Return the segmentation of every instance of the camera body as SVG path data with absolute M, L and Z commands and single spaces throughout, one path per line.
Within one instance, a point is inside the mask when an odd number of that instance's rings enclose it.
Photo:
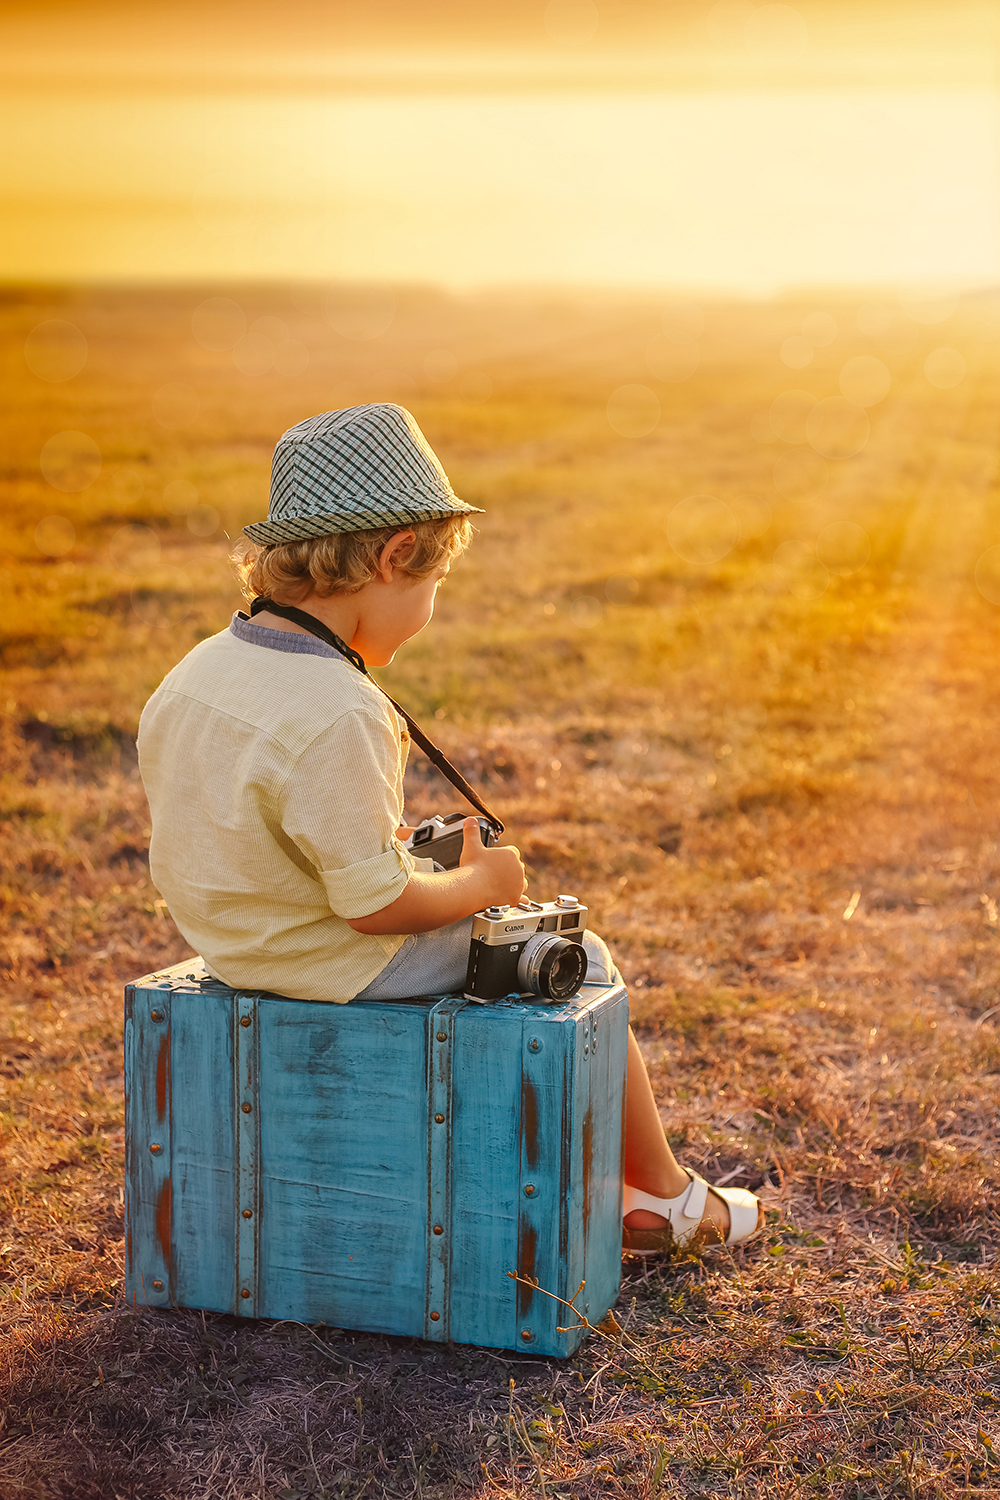
M 459 867 L 464 838 L 463 824 L 466 814 L 456 812 L 445 815 L 435 815 L 422 821 L 403 845 L 415 856 L 430 858 L 444 870 Z M 482 842 L 486 848 L 496 845 L 496 834 L 486 818 L 475 819 L 479 825 Z
M 524 898 L 517 906 L 492 906 L 474 915 L 465 990 L 466 1000 L 483 1003 L 511 996 L 533 996 L 543 1000 L 560 1001 L 576 993 L 585 979 L 588 960 L 582 941 L 589 911 L 571 895 L 559 895 L 555 901 L 537 903 Z

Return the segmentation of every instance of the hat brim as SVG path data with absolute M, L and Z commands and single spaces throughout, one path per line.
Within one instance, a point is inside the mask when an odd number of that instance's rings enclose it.
M 358 526 L 358 515 L 327 514 L 268 520 L 246 525 L 242 531 L 253 542 L 266 546 L 330 535 L 377 528 Z M 433 507 L 408 509 L 381 513 L 378 523 L 378 529 L 384 526 L 398 525 L 401 529 L 423 521 L 438 520 L 454 515 L 485 514 L 484 510 L 460 500 L 456 497 L 452 503 Z

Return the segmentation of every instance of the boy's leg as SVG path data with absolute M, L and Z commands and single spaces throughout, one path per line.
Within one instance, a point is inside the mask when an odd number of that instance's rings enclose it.
M 688 1187 L 690 1179 L 677 1163 L 666 1139 L 642 1054 L 630 1027 L 629 1039 L 625 1123 L 625 1148 L 624 1177 L 627 1184 L 654 1196 L 668 1199 L 678 1197 Z M 724 1200 L 709 1191 L 703 1223 L 711 1222 L 720 1238 L 724 1239 L 730 1227 L 729 1210 Z M 644 1209 L 636 1209 L 627 1216 L 626 1223 L 633 1229 L 662 1228 L 666 1222 L 662 1217 Z
M 624 1179 L 627 1184 L 658 1198 L 678 1198 L 689 1185 L 690 1179 L 677 1163 L 666 1139 L 642 1054 L 630 1027 L 626 1099 Z M 588 957 L 587 983 L 608 984 L 620 982 L 620 976 L 605 941 L 589 930 L 583 935 Z M 713 1225 L 723 1240 L 730 1228 L 729 1208 L 721 1198 L 709 1192 L 704 1219 Z M 652 1212 L 636 1208 L 627 1217 L 626 1223 L 633 1229 L 662 1228 L 666 1220 Z

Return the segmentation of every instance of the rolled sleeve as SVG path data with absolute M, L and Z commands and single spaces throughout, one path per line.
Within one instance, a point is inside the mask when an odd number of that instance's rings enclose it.
M 395 836 L 402 817 L 402 761 L 399 732 L 395 719 L 355 710 L 340 719 L 313 742 L 299 760 L 284 789 L 281 823 L 284 831 L 312 867 L 325 890 L 331 911 L 348 921 L 385 909 L 401 894 L 417 864 Z
M 415 863 L 405 850 L 396 845 L 382 853 L 363 861 L 341 869 L 319 871 L 320 877 L 326 890 L 331 910 L 346 920 L 367 917 L 389 905 L 404 892 Z

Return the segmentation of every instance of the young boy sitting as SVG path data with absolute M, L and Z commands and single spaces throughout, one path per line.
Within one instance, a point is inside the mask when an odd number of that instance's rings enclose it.
M 402 721 L 373 682 L 331 645 L 265 607 L 194 648 L 164 680 L 142 712 L 139 735 L 140 766 L 152 813 L 150 872 L 179 929 L 215 977 L 228 985 L 316 1001 L 383 1000 L 463 989 L 473 913 L 491 905 L 516 904 L 527 885 L 517 848 L 483 846 L 475 818 L 467 818 L 461 865 L 443 873 L 403 847 L 403 777 L 409 737 Z M 376 404 L 316 415 L 286 432 L 275 449 L 268 519 L 244 528 L 251 542 L 241 560 L 246 593 L 305 611 L 371 666 L 383 666 L 431 620 L 437 587 L 471 539 L 472 506 L 459 499 L 410 413 L 393 404 Z M 626 1136 L 626 1249 L 650 1254 L 695 1235 L 741 1240 L 758 1226 L 758 1201 L 742 1189 L 714 1189 L 678 1166 L 667 1145 L 640 1051 L 630 1033 Z M 592 978 L 611 980 L 617 972 L 603 942 L 585 935 Z

